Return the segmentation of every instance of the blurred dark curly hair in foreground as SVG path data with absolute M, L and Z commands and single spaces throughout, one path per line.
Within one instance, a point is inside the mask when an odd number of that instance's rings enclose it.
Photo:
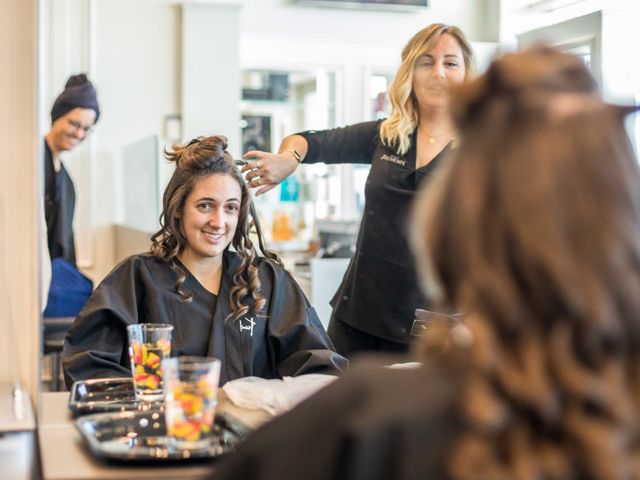
M 607 105 L 600 99 L 594 79 L 578 57 L 540 46 L 521 53 L 509 54 L 493 62 L 485 74 L 462 87 L 453 97 L 453 112 L 462 138 L 446 169 L 419 198 L 414 213 L 412 239 L 426 292 L 447 307 L 465 313 L 466 341 L 456 341 L 450 329 L 441 329 L 440 337 L 450 343 L 448 348 L 436 348 L 433 335 L 423 345 L 426 357 L 437 355 L 461 366 L 464 394 L 459 404 L 466 426 L 446 464 L 450 476 L 457 479 L 640 479 L 640 179 L 637 163 L 623 124 L 625 115 L 635 109 Z

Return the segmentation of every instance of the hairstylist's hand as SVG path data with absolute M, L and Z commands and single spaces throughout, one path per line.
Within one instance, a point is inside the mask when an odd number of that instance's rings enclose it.
M 249 161 L 242 167 L 241 172 L 245 172 L 245 177 L 249 187 L 254 188 L 260 187 L 256 192 L 256 197 L 272 189 L 294 172 L 298 165 L 298 162 L 294 156 L 288 153 L 278 154 L 255 150 L 244 153 L 243 158 Z

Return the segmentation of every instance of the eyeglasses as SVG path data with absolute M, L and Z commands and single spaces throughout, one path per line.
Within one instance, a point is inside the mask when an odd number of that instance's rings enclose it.
M 75 133 L 81 129 L 83 130 L 84 135 L 85 135 L 89 134 L 92 127 L 93 126 L 84 126 L 79 122 L 74 120 L 68 119 L 68 123 Z

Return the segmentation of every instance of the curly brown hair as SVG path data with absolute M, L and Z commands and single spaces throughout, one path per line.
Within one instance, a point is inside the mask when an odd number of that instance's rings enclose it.
M 452 343 L 452 361 L 462 362 L 464 394 L 459 404 L 466 426 L 446 463 L 451 477 L 458 479 L 640 479 L 640 172 L 622 121 L 630 109 L 605 105 L 597 94 L 596 83 L 579 58 L 542 46 L 496 60 L 482 77 L 461 88 L 451 107 L 463 138 L 442 175 L 420 195 L 415 212 L 412 239 L 426 291 L 443 304 L 465 312 L 464 324 L 472 341 Z
M 275 253 L 265 248 L 261 229 L 248 188 L 233 158 L 226 150 L 228 146 L 226 136 L 215 135 L 207 137 L 199 137 L 184 145 L 173 144 L 171 151 L 165 150 L 165 155 L 168 160 L 175 163 L 175 170 L 165 189 L 163 196 L 163 207 L 160 218 L 161 229 L 152 236 L 151 253 L 158 258 L 170 264 L 179 276 L 175 288 L 185 301 L 191 301 L 193 294 L 183 289 L 186 273 L 175 260 L 188 244 L 181 225 L 181 213 L 186 199 L 193 189 L 196 182 L 201 179 L 213 175 L 228 175 L 237 181 L 241 188 L 241 203 L 237 227 L 231 243 L 241 260 L 240 264 L 233 277 L 233 285 L 229 293 L 229 299 L 232 311 L 231 316 L 235 319 L 242 317 L 251 311 L 258 314 L 267 302 L 260 292 L 260 282 L 256 263 L 257 253 L 250 236 L 251 228 L 254 227 L 263 256 L 281 265 L 281 261 Z M 250 305 L 244 303 L 246 298 L 251 298 Z M 253 219 L 253 225 L 250 221 L 250 215 Z

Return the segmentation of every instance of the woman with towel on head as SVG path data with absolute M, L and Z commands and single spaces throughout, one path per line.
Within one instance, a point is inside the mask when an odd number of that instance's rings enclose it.
M 44 151 L 45 151 L 44 170 L 45 199 L 44 200 L 49 252 L 51 258 L 62 257 L 72 266 L 76 268 L 76 257 L 73 224 L 76 196 L 73 182 L 60 158 L 62 153 L 72 150 L 85 139 L 100 116 L 100 111 L 95 88 L 84 73 L 69 77 L 64 90 L 56 99 L 51 110 L 51 128 L 45 136 Z

